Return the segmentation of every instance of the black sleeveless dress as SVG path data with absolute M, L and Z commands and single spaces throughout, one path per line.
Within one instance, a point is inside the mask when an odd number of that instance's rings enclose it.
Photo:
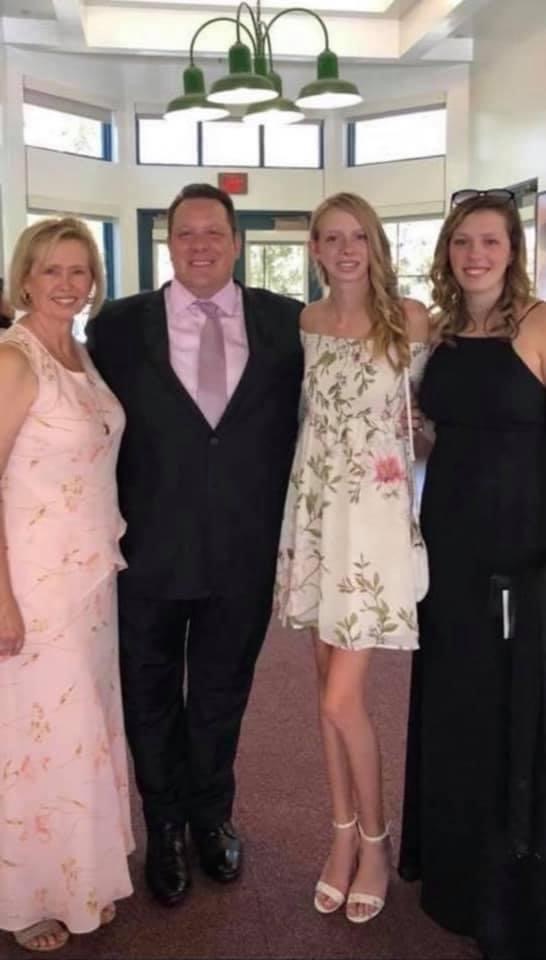
M 546 390 L 515 352 L 511 340 L 455 337 L 453 343 L 439 345 L 429 361 L 420 390 L 420 406 L 436 426 L 436 442 L 428 463 L 422 505 L 422 524 L 430 561 L 430 590 L 420 609 L 420 653 L 414 654 L 400 872 L 407 879 L 422 879 L 422 907 L 441 926 L 476 939 L 485 955 L 496 960 L 537 960 L 546 958 L 546 788 L 546 737 L 544 707 L 546 680 Z

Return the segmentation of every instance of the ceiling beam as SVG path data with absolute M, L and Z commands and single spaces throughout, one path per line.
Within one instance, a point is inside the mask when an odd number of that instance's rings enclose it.
M 123 5 L 123 17 L 119 6 L 97 3 L 86 6 L 85 32 L 89 48 L 109 50 L 113 49 L 136 53 L 155 53 L 187 55 L 192 36 L 207 18 L 200 12 L 156 4 L 152 14 L 151 8 L 140 4 L 138 0 L 131 5 Z M 326 21 L 331 49 L 341 58 L 375 61 L 392 61 L 398 58 L 399 40 L 398 21 L 393 19 L 343 16 L 326 16 Z M 274 58 L 314 59 L 324 48 L 324 37 L 319 24 L 306 14 L 288 13 L 272 25 L 271 38 Z M 236 36 L 234 25 L 220 22 L 212 25 L 199 36 L 195 50 L 196 57 L 208 54 L 225 57 Z
M 426 62 L 441 62 L 464 63 L 472 62 L 474 55 L 474 42 L 472 37 L 453 37 L 444 40 L 434 46 L 425 54 L 420 59 Z
M 84 12 L 84 4 L 79 0 L 52 0 L 53 7 L 56 15 L 61 37 L 72 43 L 85 45 Z
M 37 46 L 45 48 L 60 47 L 60 33 L 57 21 L 53 20 L 13 17 L 2 17 L 3 36 L 5 44 Z
M 176 57 L 186 57 L 193 34 L 205 21 L 206 0 L 201 8 L 177 7 L 167 0 L 69 0 L 51 0 L 57 20 L 3 16 L 0 20 L 4 43 L 75 52 Z M 331 47 L 342 60 L 366 63 L 470 62 L 474 53 L 471 37 L 453 36 L 482 7 L 493 0 L 420 0 L 410 5 L 402 0 L 397 10 L 401 18 L 371 16 L 325 15 Z M 319 24 L 305 14 L 288 14 L 274 23 L 271 35 L 274 59 L 300 61 L 314 60 L 325 44 Z M 224 57 L 235 38 L 234 24 L 216 23 L 199 36 L 195 50 L 196 58 Z M 214 12 L 210 7 L 208 12 L 226 13 L 221 7 Z M 268 23 L 272 16 L 267 12 L 264 18 Z
M 399 54 L 401 59 L 414 61 L 428 56 L 432 49 L 448 38 L 483 7 L 493 0 L 420 0 L 417 4 L 409 9 L 400 22 L 400 45 Z

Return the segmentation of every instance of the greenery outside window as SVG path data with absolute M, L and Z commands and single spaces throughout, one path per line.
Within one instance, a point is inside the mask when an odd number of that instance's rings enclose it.
M 274 241 L 252 241 L 246 242 L 246 273 L 247 283 L 252 287 L 262 287 L 267 290 L 304 301 L 308 299 L 308 277 L 307 246 L 305 242 L 290 242 L 290 240 Z
M 431 219 L 417 219 L 385 222 L 383 225 L 390 244 L 393 263 L 397 272 L 399 292 L 403 296 L 417 299 L 429 306 L 431 291 L 429 277 L 436 242 L 443 221 L 440 217 Z
M 110 161 L 112 160 L 112 123 L 111 112 L 99 107 L 76 102 L 30 90 L 25 90 L 23 112 L 25 145 Z

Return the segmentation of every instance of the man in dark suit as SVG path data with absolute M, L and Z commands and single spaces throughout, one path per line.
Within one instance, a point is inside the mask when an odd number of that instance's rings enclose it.
M 233 769 L 241 722 L 250 691 L 254 668 L 269 620 L 281 518 L 296 435 L 302 364 L 298 317 L 303 304 L 289 298 L 235 284 L 231 275 L 241 247 L 231 197 L 207 183 L 185 187 L 168 210 L 169 248 L 175 276 L 163 289 L 110 302 L 88 326 L 88 345 L 96 365 L 121 402 L 127 417 L 118 470 L 120 505 L 128 526 L 122 546 L 128 565 L 119 582 L 121 664 L 127 729 L 148 832 L 146 875 L 150 890 L 168 906 L 182 900 L 190 881 L 185 846 L 185 827 L 188 822 L 203 870 L 218 880 L 233 881 L 241 871 L 241 842 L 231 821 L 235 785 Z
M 15 312 L 8 301 L 4 296 L 3 290 L 4 286 L 3 278 L 0 277 L 0 329 L 5 328 L 9 328 L 13 323 Z

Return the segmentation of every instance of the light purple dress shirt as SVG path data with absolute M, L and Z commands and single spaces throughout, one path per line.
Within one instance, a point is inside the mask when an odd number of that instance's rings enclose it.
M 172 282 L 165 290 L 165 298 L 170 360 L 173 369 L 193 400 L 197 403 L 198 377 L 198 363 L 200 336 L 206 318 L 199 308 L 193 305 L 196 299 L 205 299 L 191 293 L 174 277 Z M 220 320 L 224 336 L 226 363 L 227 390 L 228 400 L 232 395 L 240 379 L 248 359 L 249 350 L 243 311 L 242 291 L 231 279 L 227 285 L 210 298 L 222 311 Z

